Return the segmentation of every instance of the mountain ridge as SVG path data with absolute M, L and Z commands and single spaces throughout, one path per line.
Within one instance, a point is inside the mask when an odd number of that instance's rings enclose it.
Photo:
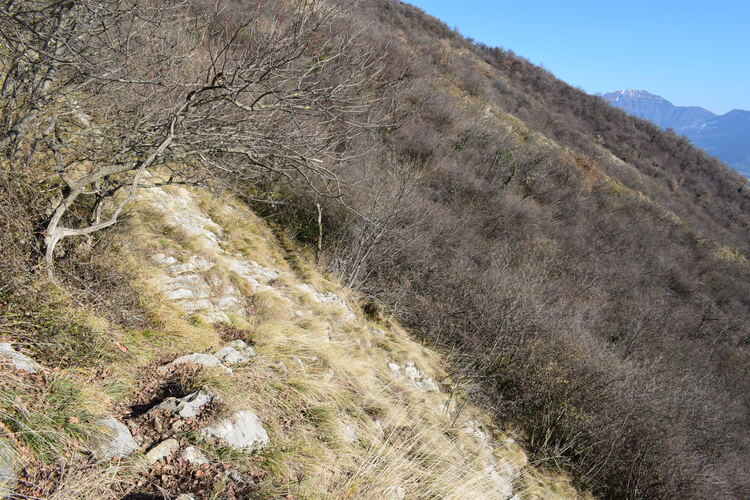
M 677 106 L 662 97 L 644 90 L 627 89 L 602 94 L 599 96 L 614 106 L 636 116 L 650 121 L 663 129 L 672 129 L 677 133 L 686 136 L 697 146 L 726 163 L 734 169 L 746 176 L 750 176 L 750 148 L 748 140 L 750 136 L 750 110 L 734 109 L 722 114 L 717 114 L 699 106 Z

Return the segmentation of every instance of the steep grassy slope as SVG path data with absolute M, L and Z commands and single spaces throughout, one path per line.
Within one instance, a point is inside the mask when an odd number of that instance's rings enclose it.
M 87 335 L 78 337 L 65 320 L 51 325 L 54 336 L 39 338 L 2 337 L 43 364 L 33 376 L 4 363 L 2 385 L 3 459 L 13 455 L 5 447 L 14 448 L 20 463 L 16 498 L 175 498 L 182 492 L 201 498 L 457 498 L 577 498 L 576 492 L 564 478 L 543 473 L 528 463 L 525 452 L 509 433 L 497 429 L 490 417 L 468 401 L 461 387 L 450 380 L 442 356 L 415 342 L 396 322 L 380 317 L 367 318 L 359 309 L 356 295 L 324 277 L 291 247 L 285 252 L 264 222 L 232 197 L 211 198 L 206 192 L 156 188 L 143 194 L 128 223 L 117 230 L 107 262 L 127 275 L 132 283 L 118 283 L 120 290 L 130 289 L 139 304 L 124 312 L 90 305 L 77 307 L 64 296 L 58 310 L 78 317 Z M 200 435 L 198 427 L 236 411 L 250 410 L 259 417 L 270 441 L 252 454 Z M 102 416 L 111 416 L 130 427 L 137 447 L 134 455 L 110 461 L 88 454 Z M 251 360 L 209 367 L 187 364 L 163 372 L 157 368 L 187 353 L 211 353 L 237 339 L 253 345 Z M 182 397 L 200 390 L 221 397 L 192 418 L 164 421 L 150 409 L 170 397 Z M 154 460 L 149 451 L 173 438 L 180 444 L 165 458 Z M 188 461 L 183 455 L 189 445 L 210 462 L 204 465 Z M 3 317 L 7 329 L 25 315 L 16 309 Z

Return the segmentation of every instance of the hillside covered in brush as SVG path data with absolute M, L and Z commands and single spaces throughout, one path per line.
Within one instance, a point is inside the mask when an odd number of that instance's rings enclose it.
M 2 81 L 0 200 L 0 330 L 6 358 L 39 364 L 32 374 L 21 374 L 17 364 L 2 381 L 0 454 L 23 457 L 16 473 L 21 494 L 61 498 L 175 498 L 184 493 L 199 498 L 544 498 L 590 495 L 603 498 L 746 498 L 750 493 L 746 464 L 750 461 L 749 412 L 750 194 L 747 181 L 681 138 L 585 94 L 507 50 L 475 44 L 409 4 L 386 0 L 174 2 L 25 0 L 0 6 Z M 109 416 L 127 424 L 130 459 L 112 462 L 110 450 L 94 446 Z M 237 451 L 226 431 L 239 422 L 250 426 Z

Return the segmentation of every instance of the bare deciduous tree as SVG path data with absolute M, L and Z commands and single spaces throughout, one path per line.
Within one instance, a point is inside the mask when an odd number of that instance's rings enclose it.
M 115 224 L 121 212 L 139 188 L 170 183 L 198 183 L 210 177 L 251 179 L 268 174 L 302 181 L 325 196 L 337 196 L 338 179 L 330 166 L 345 159 L 354 137 L 378 126 L 370 112 L 389 84 L 379 79 L 383 58 L 364 46 L 335 9 L 312 2 L 289 2 L 271 6 L 263 2 L 228 3 L 167 2 L 126 0 L 45 2 L 32 0 L 6 3 L 0 8 L 0 39 L 9 49 L 9 62 L 3 69 L 4 127 L 0 143 L 12 156 L 25 140 L 33 154 L 52 157 L 60 191 L 45 232 L 46 259 L 51 268 L 57 243 L 64 238 L 89 234 Z M 84 205 L 90 212 L 89 220 L 76 222 L 70 216 L 71 208 Z

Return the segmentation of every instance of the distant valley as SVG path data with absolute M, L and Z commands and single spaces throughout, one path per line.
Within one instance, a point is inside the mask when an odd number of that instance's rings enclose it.
M 631 114 L 648 120 L 665 129 L 671 128 L 678 134 L 686 136 L 697 146 L 703 149 L 711 155 L 718 158 L 743 175 L 750 178 L 750 111 L 734 110 L 722 115 L 717 115 L 701 107 L 695 106 L 676 106 L 662 97 L 640 90 L 623 90 L 604 94 L 600 96 L 611 104 Z

